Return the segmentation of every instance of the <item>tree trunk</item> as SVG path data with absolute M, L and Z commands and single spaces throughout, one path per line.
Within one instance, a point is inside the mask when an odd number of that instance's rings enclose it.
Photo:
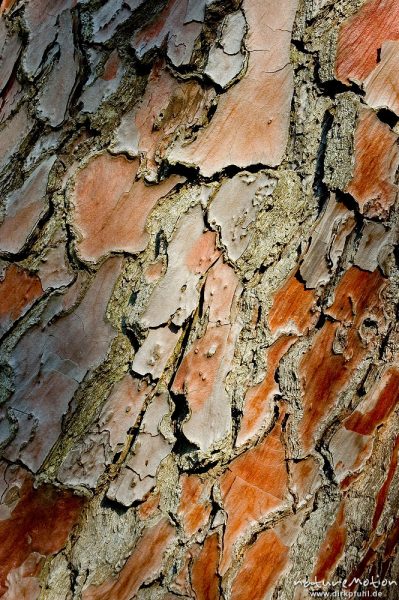
M 4 600 L 173 600 L 299 600 L 315 597 L 348 597 L 350 592 L 391 600 L 399 596 L 398 437 L 398 259 L 399 7 L 396 0 L 238 0 L 5 0 L 0 6 L 0 182 L 2 193 L 0 240 L 1 425 L 0 592 Z

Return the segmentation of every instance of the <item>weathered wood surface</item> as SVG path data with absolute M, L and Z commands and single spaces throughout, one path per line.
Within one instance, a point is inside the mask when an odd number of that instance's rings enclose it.
M 390 585 L 380 587 L 384 600 L 396 600 L 399 594 L 398 332 L 399 0 L 82 0 L 3 0 L 0 5 L 0 314 L 1 362 L 0 593 L 5 600 L 220 600 L 304 600 L 312 596 L 300 581 L 310 578 L 339 583 L 330 590 L 344 590 L 344 579 L 387 579 Z

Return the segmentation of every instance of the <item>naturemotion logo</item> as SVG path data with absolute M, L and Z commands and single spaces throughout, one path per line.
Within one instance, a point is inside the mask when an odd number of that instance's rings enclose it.
M 350 580 L 345 579 L 343 580 L 331 581 L 312 579 L 307 578 L 294 581 L 295 587 L 300 586 L 308 590 L 309 597 L 314 598 L 338 598 L 342 599 L 371 598 L 383 598 L 385 589 L 390 588 L 394 586 L 398 587 L 398 582 L 395 580 L 375 578 L 368 579 L 354 578 Z

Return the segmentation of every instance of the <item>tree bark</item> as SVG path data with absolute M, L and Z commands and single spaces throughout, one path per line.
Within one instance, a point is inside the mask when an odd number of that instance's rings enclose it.
M 173 600 L 302 600 L 314 597 L 348 597 L 351 591 L 391 600 L 399 596 L 398 425 L 399 374 L 397 309 L 399 281 L 398 240 L 399 0 L 75 0 L 3 0 L 0 6 L 0 183 L 2 194 L 0 237 L 1 422 L 0 593 L 5 600 Z

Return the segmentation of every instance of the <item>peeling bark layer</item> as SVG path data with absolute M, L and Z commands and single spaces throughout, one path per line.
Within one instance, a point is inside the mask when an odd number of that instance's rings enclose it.
M 306 600 L 313 591 L 380 591 L 385 600 L 398 598 L 399 476 L 398 462 L 399 338 L 397 315 L 399 294 L 398 229 L 399 4 L 397 0 L 107 0 L 3 0 L 0 5 L 0 368 L 0 593 L 5 600 L 247 600 Z

